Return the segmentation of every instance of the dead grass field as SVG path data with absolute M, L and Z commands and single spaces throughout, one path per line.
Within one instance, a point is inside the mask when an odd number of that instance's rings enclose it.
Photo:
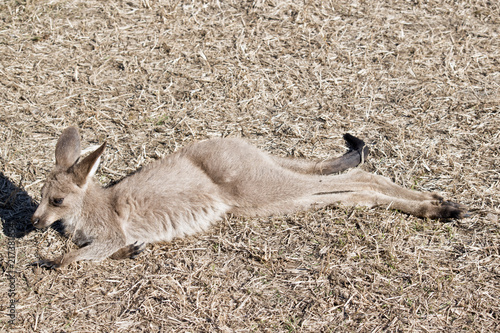
M 3 227 L 0 237 L 0 261 L 3 271 L 0 284 L 0 331 L 20 332 L 430 332 L 500 332 L 500 38 L 500 9 L 498 1 L 372 1 L 110 0 L 4 0 L 0 2 L 0 215 Z M 83 147 L 109 142 L 97 177 L 104 185 L 193 141 L 212 137 L 239 136 L 274 154 L 321 158 L 344 153 L 342 134 L 348 131 L 370 143 L 372 153 L 362 169 L 387 176 L 407 187 L 438 192 L 471 208 L 471 217 L 458 221 L 438 221 L 415 218 L 395 211 L 340 207 L 258 219 L 226 218 L 207 233 L 166 244 L 151 245 L 135 260 L 78 263 L 56 272 L 26 266 L 39 258 L 52 257 L 72 246 L 54 230 L 32 231 L 28 226 L 45 176 L 53 164 L 53 152 L 58 135 L 68 124 L 80 127 Z M 16 249 L 15 282 L 17 323 L 8 325 L 8 226 L 15 225 Z

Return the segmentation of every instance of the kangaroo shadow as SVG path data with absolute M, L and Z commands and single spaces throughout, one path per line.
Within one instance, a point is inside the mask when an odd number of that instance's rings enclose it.
M 29 196 L 27 192 L 17 186 L 0 172 L 0 218 L 2 222 L 2 230 L 5 235 L 9 237 L 21 238 L 34 230 L 30 220 L 37 207 L 37 203 Z

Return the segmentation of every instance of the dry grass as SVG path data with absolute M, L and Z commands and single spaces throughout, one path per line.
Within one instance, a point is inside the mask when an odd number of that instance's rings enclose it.
M 498 215 L 500 211 L 499 161 L 500 157 L 500 9 L 497 1 L 303 1 L 133 0 L 85 1 L 5 0 L 0 3 L 0 148 L 1 182 L 0 215 L 3 225 L 0 246 L 2 268 L 0 330 L 50 332 L 220 331 L 309 332 L 349 331 L 496 332 L 500 331 L 500 241 Z M 59 271 L 47 271 L 25 266 L 41 257 L 52 257 L 70 246 L 55 230 L 33 231 L 27 225 L 45 175 L 52 165 L 55 142 L 62 129 L 71 123 L 80 127 L 85 147 L 108 140 L 108 148 L 98 176 L 103 185 L 192 141 L 214 136 L 241 136 L 275 154 L 322 158 L 343 153 L 342 133 L 349 131 L 372 144 L 372 154 L 364 169 L 391 177 L 398 183 L 421 190 L 438 191 L 474 210 L 470 218 L 449 222 L 422 220 L 393 211 L 335 208 L 260 219 L 227 218 L 204 235 L 151 246 L 136 260 L 78 263 Z M 14 326 L 7 324 L 7 224 L 17 226 L 16 300 L 17 320 Z

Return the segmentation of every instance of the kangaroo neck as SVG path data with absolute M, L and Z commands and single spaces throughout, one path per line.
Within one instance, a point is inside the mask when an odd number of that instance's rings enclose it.
M 87 185 L 86 193 L 83 199 L 82 206 L 82 215 L 85 216 L 86 222 L 84 223 L 105 223 L 106 220 L 109 219 L 109 214 L 111 203 L 111 191 L 108 189 L 102 187 L 98 184 L 92 181 L 90 181 Z

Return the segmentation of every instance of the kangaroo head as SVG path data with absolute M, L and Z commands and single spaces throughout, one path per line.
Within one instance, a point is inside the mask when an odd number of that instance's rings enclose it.
M 77 221 L 87 190 L 89 183 L 96 171 L 106 143 L 102 144 L 99 148 L 80 161 L 80 156 L 81 152 L 79 135 L 77 129 L 73 127 L 68 127 L 63 132 L 56 145 L 55 154 L 56 163 L 54 168 L 47 178 L 41 192 L 41 201 L 32 218 L 33 225 L 37 228 L 43 228 L 49 226 L 56 221 L 61 220 L 68 223 L 72 221 Z

